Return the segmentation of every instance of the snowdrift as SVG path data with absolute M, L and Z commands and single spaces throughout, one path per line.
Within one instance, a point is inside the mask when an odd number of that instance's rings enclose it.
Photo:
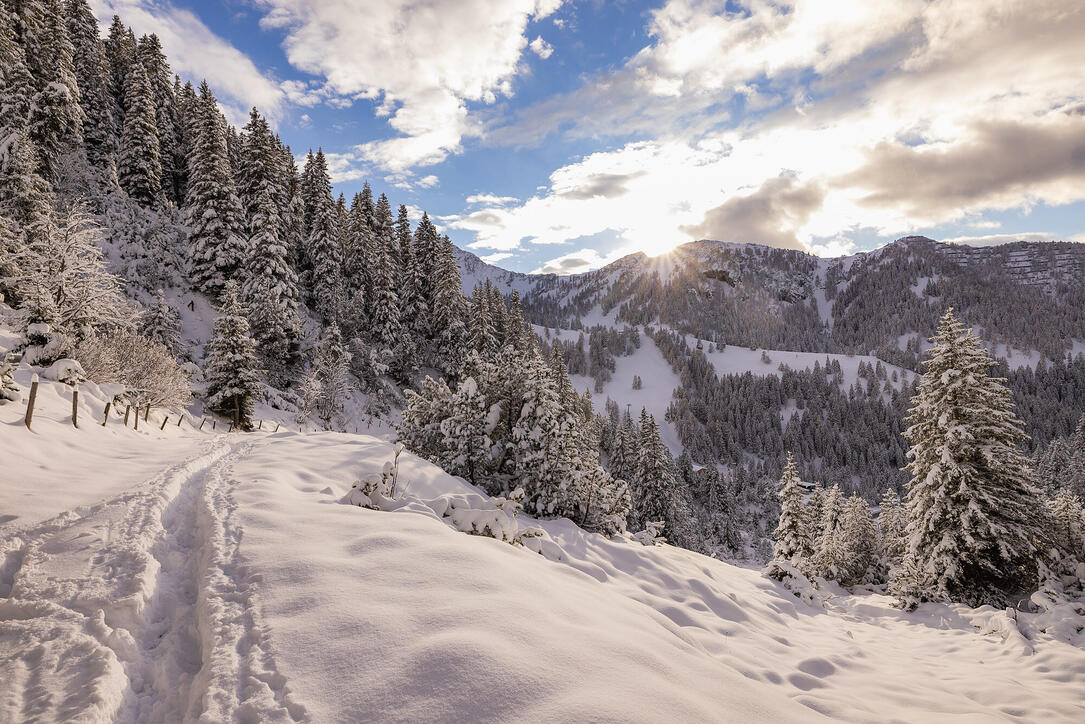
M 394 446 L 374 437 L 330 433 L 214 434 L 175 431 L 169 440 L 114 428 L 60 432 L 64 422 L 43 417 L 39 431 L 30 434 L 2 407 L 5 460 L 0 508 L 19 516 L 0 525 L 0 720 L 205 721 L 780 721 L 1080 721 L 1085 719 L 1085 650 L 1029 628 L 1027 640 L 1002 611 L 933 605 L 906 615 L 880 595 L 821 591 L 823 602 L 813 606 L 756 572 L 668 546 L 649 546 L 584 532 L 569 522 L 516 518 L 517 525 L 540 531 L 534 548 L 461 532 L 448 510 L 482 510 L 492 501 L 477 489 L 408 453 L 400 456 L 400 486 L 407 502 L 378 510 L 344 504 L 354 481 L 380 473 Z M 49 505 L 67 512 L 44 522 L 39 491 L 12 485 L 12 470 L 66 491 Z

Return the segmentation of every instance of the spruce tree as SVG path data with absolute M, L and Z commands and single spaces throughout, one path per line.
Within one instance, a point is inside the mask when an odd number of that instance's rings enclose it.
M 174 92 L 175 82 L 159 39 L 154 33 L 142 37 L 137 44 L 137 58 L 146 75 L 154 108 L 155 125 L 159 148 L 160 186 L 166 197 L 177 206 L 183 205 L 187 176 L 186 163 L 182 139 L 181 121 Z
M 141 63 L 134 63 L 126 85 L 125 118 L 121 141 L 117 172 L 120 184 L 129 196 L 145 206 L 153 206 L 161 191 L 162 170 L 159 153 L 159 144 L 156 126 L 154 100 L 151 93 L 151 87 Z
M 104 47 L 99 36 L 98 23 L 86 0 L 67 0 L 68 33 L 73 45 L 73 61 L 79 93 L 79 101 L 84 114 L 83 135 L 87 158 L 92 168 L 104 178 L 111 180 L 115 174 L 116 128 L 113 117 L 113 101 L 109 90 L 110 76 Z
M 670 522 L 677 484 L 674 478 L 669 454 L 660 436 L 658 426 L 654 418 L 642 408 L 641 417 L 641 439 L 635 478 L 631 487 L 633 500 L 634 519 L 638 530 L 643 530 L 649 522 Z
M 389 201 L 383 193 L 377 202 L 373 224 L 374 235 L 373 258 L 371 269 L 372 289 L 370 300 L 370 331 L 389 363 L 394 362 L 394 355 L 399 346 L 402 328 L 397 290 L 397 267 L 396 256 L 398 249 Z
M 1080 561 L 1085 559 L 1085 509 L 1081 499 L 1067 488 L 1061 488 L 1053 498 L 1048 499 L 1047 506 L 1052 526 L 1052 537 L 1059 547 Z
M 906 543 L 906 512 L 900 498 L 892 488 L 886 490 L 880 502 L 880 509 L 878 520 L 880 530 L 882 550 L 887 566 L 894 566 L 900 563 L 903 557 Z
M 1041 529 L 1040 500 L 1026 458 L 1016 447 L 1028 439 L 1013 411 L 1005 381 L 988 376 L 993 362 L 971 330 L 960 324 L 950 310 L 941 318 L 907 422 L 911 425 L 904 433 L 909 442 L 908 535 L 905 570 L 894 582 L 894 590 L 904 605 L 910 607 L 922 601 L 959 601 L 971 605 L 1005 605 L 1013 593 L 1029 589 L 1038 579 L 1035 541 Z
M 219 111 L 214 97 L 207 83 L 203 82 L 196 102 L 193 126 L 194 135 L 190 158 L 190 182 L 186 199 L 190 240 L 190 276 L 195 286 L 206 293 L 216 294 L 248 256 L 246 242 L 242 235 L 242 212 L 228 161 L 225 137 L 225 120 Z
M 773 550 L 773 561 L 789 563 L 800 570 L 804 570 L 813 553 L 812 545 L 807 525 L 807 514 L 804 506 L 803 491 L 797 468 L 791 453 L 788 453 L 778 495 L 781 502 L 781 511 L 776 528 L 773 533 L 775 544 Z
M 254 402 L 260 391 L 259 373 L 255 342 L 251 337 L 245 310 L 239 299 L 239 292 L 237 282 L 232 280 L 223 285 L 221 313 L 214 323 L 211 339 L 208 343 L 205 365 L 205 377 L 207 381 L 207 403 L 211 409 L 233 419 L 244 430 L 251 430 Z
M 332 195 L 332 188 L 324 154 L 319 149 L 307 165 L 308 193 L 313 195 L 305 202 L 311 213 L 306 242 L 306 253 L 312 265 L 312 292 L 313 308 L 326 324 L 337 321 L 344 306 L 342 279 L 342 248 L 339 235 L 338 217 Z
M 875 572 L 878 562 L 878 549 L 877 534 L 868 504 L 859 495 L 852 495 L 845 504 L 841 524 L 841 530 L 845 572 L 840 580 L 841 585 L 853 586 L 868 582 Z
M 179 314 L 168 304 L 162 290 L 157 290 L 155 301 L 143 318 L 141 328 L 141 334 L 151 340 L 158 343 L 167 348 L 172 355 L 177 356 L 181 353 L 181 322 Z
M 432 320 L 438 354 L 438 366 L 446 375 L 458 375 L 466 357 L 467 341 L 466 316 L 466 302 L 462 292 L 460 270 L 453 253 L 451 241 L 446 236 L 438 242 L 439 247 L 435 267 L 434 302 L 432 308 Z
M 485 399 L 480 393 L 477 382 L 469 376 L 459 384 L 449 403 L 450 415 L 440 423 L 446 447 L 442 467 L 451 474 L 460 476 L 474 484 L 481 484 L 486 477 L 490 463 L 489 452 L 491 442 L 486 429 L 486 417 L 489 409 Z
M 114 123 L 113 137 L 119 139 L 124 118 L 125 90 L 127 80 L 132 64 L 136 61 L 137 43 L 135 37 L 131 30 L 125 26 L 118 15 L 114 15 L 104 45 L 107 64 L 108 81 L 107 85 L 113 102 L 112 116 Z
M 23 48 L 27 67 L 33 80 L 33 95 L 31 100 L 29 132 L 37 153 L 37 170 L 48 183 L 55 183 L 59 178 L 61 155 L 70 149 L 79 147 L 83 140 L 83 112 L 79 104 L 79 92 L 74 65 L 74 49 L 69 36 L 62 0 L 39 0 L 35 2 L 10 3 L 15 20 L 15 36 Z
M 296 275 L 288 262 L 288 253 L 281 234 L 280 218 L 266 188 L 262 193 L 262 202 L 256 205 L 250 222 L 248 251 L 241 295 L 248 310 L 252 333 L 269 372 L 278 380 L 283 380 L 296 357 L 300 336 L 300 320 L 298 316 L 298 288 Z
M 814 544 L 814 555 L 812 561 L 812 573 L 830 580 L 841 581 L 845 579 L 847 574 L 847 562 L 842 530 L 842 526 L 845 500 L 841 490 L 836 483 L 827 488 L 822 501 L 822 510 L 819 535 Z

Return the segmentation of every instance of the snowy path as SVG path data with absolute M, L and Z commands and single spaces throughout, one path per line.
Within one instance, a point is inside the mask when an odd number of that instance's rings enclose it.
M 294 704 L 265 647 L 266 634 L 255 605 L 255 583 L 239 560 L 240 529 L 234 524 L 232 465 L 248 453 L 250 445 L 217 437 L 198 456 L 167 469 L 135 489 L 86 509 L 64 514 L 0 541 L 0 682 L 0 721 L 42 721 L 65 720 L 153 722 L 198 721 L 301 721 L 307 718 L 304 708 Z

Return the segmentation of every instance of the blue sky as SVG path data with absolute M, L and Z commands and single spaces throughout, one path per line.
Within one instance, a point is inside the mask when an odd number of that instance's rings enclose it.
M 584 271 L 631 251 L 662 252 L 694 237 L 756 242 L 832 255 L 871 248 L 908 233 L 989 244 L 1011 237 L 1085 240 L 1085 30 L 1085 8 L 1076 0 L 729 0 L 586 1 L 540 0 L 203 0 L 92 0 L 103 23 L 116 11 L 138 33 L 158 32 L 176 72 L 192 80 L 207 77 L 229 117 L 241 121 L 252 104 L 264 111 L 297 154 L 321 145 L 331 160 L 337 190 L 352 195 L 366 179 L 395 203 L 428 211 L 455 242 L 502 266 L 522 271 Z

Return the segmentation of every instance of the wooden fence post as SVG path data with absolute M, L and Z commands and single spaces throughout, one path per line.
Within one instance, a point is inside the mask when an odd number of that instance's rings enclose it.
M 78 389 L 73 388 L 72 416 L 73 427 L 78 428 L 77 415 L 78 417 L 78 398 L 79 394 Z
M 134 418 L 134 429 L 138 431 L 138 426 L 140 415 L 139 410 L 137 407 L 136 412 Z
M 216 429 L 217 425 L 217 420 L 213 420 L 213 431 Z
M 182 422 L 184 418 L 182 413 L 182 415 L 180 415 L 176 424 L 177 427 L 180 427 Z
M 206 421 L 206 417 L 204 417 L 201 421 L 200 425 L 199 426 L 198 431 L 202 431 L 202 427 L 203 427 Z
M 263 429 L 262 428 L 263 421 L 262 418 L 259 422 L 258 429 L 259 430 Z
M 30 430 L 39 382 L 38 374 L 34 374 L 32 378 L 30 394 L 29 393 L 28 405 L 24 420 L 25 425 Z
M 124 416 L 124 426 L 127 427 L 131 406 L 131 405 L 127 403 Z
M 229 427 L 227 431 L 228 433 L 233 431 L 234 424 L 231 422 Z
M 104 428 L 107 424 L 109 418 L 109 414 L 112 404 L 111 402 L 107 402 L 105 408 L 103 421 L 102 425 Z
M 274 431 L 275 432 L 277 432 L 281 424 L 281 421 L 279 424 L 278 422 Z
M 167 414 L 167 416 L 165 416 L 163 421 L 160 427 L 160 431 L 164 430 L 164 428 L 169 419 Z
M 151 409 L 151 405 L 147 404 L 144 416 L 144 422 L 148 422 L 149 418 L 149 414 Z

